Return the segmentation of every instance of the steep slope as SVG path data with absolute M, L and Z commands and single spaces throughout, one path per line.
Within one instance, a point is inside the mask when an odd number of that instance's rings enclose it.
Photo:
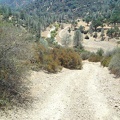
M 103 0 L 89 0 L 89 3 L 88 0 L 73 0 L 75 1 L 71 0 L 35 0 L 35 1 L 27 6 L 27 11 L 30 12 L 28 11 L 34 12 L 32 11 L 36 12 L 34 11 L 38 12 L 41 11 L 45 13 L 46 12 L 52 14 L 60 14 L 62 15 L 63 13 L 72 18 L 72 14 L 73 16 L 77 16 L 77 17 L 82 15 L 84 13 L 90 11 L 97 10 L 95 11 L 99 10 L 99 6 L 103 4 Z M 96 5 L 96 9 L 95 7 Z

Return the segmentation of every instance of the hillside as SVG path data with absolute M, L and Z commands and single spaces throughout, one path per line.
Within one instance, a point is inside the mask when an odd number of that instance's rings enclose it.
M 0 3 L 4 5 L 7 5 L 14 8 L 15 6 L 16 8 L 19 7 L 24 6 L 31 2 L 31 1 L 35 1 L 33 0 L 0 0 Z
M 118 24 L 120 16 L 119 14 L 120 2 L 119 0 L 96 0 L 89 0 L 89 2 L 86 0 L 73 0 L 75 1 L 69 0 L 30 0 L 18 1 L 20 0 L 12 1 L 14 0 L 9 1 L 5 1 L 1 0 L 1 2 L 6 4 L 10 7 L 12 5 L 11 9 L 12 9 L 16 6 L 16 2 L 19 7 L 15 7 L 20 9 L 18 10 L 11 10 L 7 8 L 1 8 L 1 5 L 0 8 L 0 12 L 3 11 L 2 15 L 3 14 L 5 14 L 5 18 L 9 18 L 9 16 L 11 15 L 11 11 L 14 19 L 13 21 L 16 23 L 17 23 L 30 30 L 31 32 L 39 34 L 38 31 L 44 30 L 51 24 L 57 21 L 58 22 L 63 23 L 70 22 L 70 23 L 75 21 L 76 19 L 81 17 L 82 18 L 87 22 L 88 22 L 99 19 L 98 21 L 110 23 L 108 22 L 114 22 L 112 23 L 117 22 Z M 115 16 L 114 14 L 115 12 Z
M 89 3 L 88 0 L 73 0 L 75 1 L 71 0 L 0 0 L 0 3 L 6 5 L 7 5 L 14 8 L 22 7 L 22 9 L 27 10 L 27 12 L 32 14 L 34 12 L 38 12 L 36 13 L 41 12 L 39 13 L 43 12 L 45 16 L 45 13 L 48 13 L 52 15 L 53 14 L 62 14 L 60 15 L 66 14 L 66 17 L 72 18 L 72 16 L 77 17 L 83 15 L 83 13 L 92 11 L 97 11 L 99 10 L 101 5 L 102 5 L 104 0 L 100 1 L 102 0 L 89 0 Z
M 33 12 L 38 13 L 40 14 L 38 15 L 44 15 L 39 13 L 43 12 L 45 16 L 45 13 L 48 13 L 52 15 L 56 14 L 60 14 L 61 17 L 64 17 L 64 19 L 69 18 L 73 19 L 75 17 L 79 17 L 85 13 L 92 11 L 97 11 L 101 8 L 100 7 L 103 3 L 103 1 L 99 0 L 95 1 L 97 0 L 89 0 L 89 3 L 88 0 L 73 0 L 75 1 L 71 0 L 35 0 L 35 1 L 27 6 L 26 10 L 32 14 Z

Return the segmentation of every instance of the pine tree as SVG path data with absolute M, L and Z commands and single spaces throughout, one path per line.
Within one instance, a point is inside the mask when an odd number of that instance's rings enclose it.
M 76 30 L 74 36 L 74 46 L 77 47 L 80 45 L 81 45 L 81 41 L 83 41 L 83 37 L 81 32 L 79 31 L 81 30 Z
M 66 33 L 63 37 L 62 40 L 62 44 L 65 46 L 69 46 L 71 42 L 71 39 L 70 34 Z

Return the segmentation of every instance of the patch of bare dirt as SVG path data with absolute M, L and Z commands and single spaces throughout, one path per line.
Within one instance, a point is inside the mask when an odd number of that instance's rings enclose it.
M 30 87 L 31 87 L 31 93 L 34 100 L 31 108 L 27 109 L 17 108 L 13 110 L 9 110 L 8 112 L 8 116 L 5 116 L 3 112 L 0 115 L 0 120 L 54 120 L 120 120 L 120 79 L 115 77 L 114 75 L 109 74 L 109 72 L 106 68 L 102 68 L 99 63 L 92 63 L 85 61 L 82 70 L 73 70 L 63 69 L 61 73 L 55 74 L 49 74 L 42 72 L 31 72 L 31 76 L 29 78 L 32 84 Z

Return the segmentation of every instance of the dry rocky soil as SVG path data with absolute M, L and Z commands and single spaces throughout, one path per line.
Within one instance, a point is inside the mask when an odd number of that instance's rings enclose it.
M 12 110 L 9 110 L 7 116 L 3 113 L 1 111 L 0 116 L 0 120 L 120 120 L 120 79 L 109 73 L 108 69 L 106 68 L 101 67 L 100 63 L 93 63 L 86 61 L 83 64 L 83 69 L 81 70 L 73 70 L 63 69 L 60 73 L 56 74 L 49 74 L 41 71 L 37 72 L 33 71 L 31 72 L 31 76 L 29 76 L 29 79 L 32 83 L 30 87 L 31 89 L 31 94 L 34 99 L 32 104 L 30 108 L 26 109 L 20 108 L 16 108 Z

